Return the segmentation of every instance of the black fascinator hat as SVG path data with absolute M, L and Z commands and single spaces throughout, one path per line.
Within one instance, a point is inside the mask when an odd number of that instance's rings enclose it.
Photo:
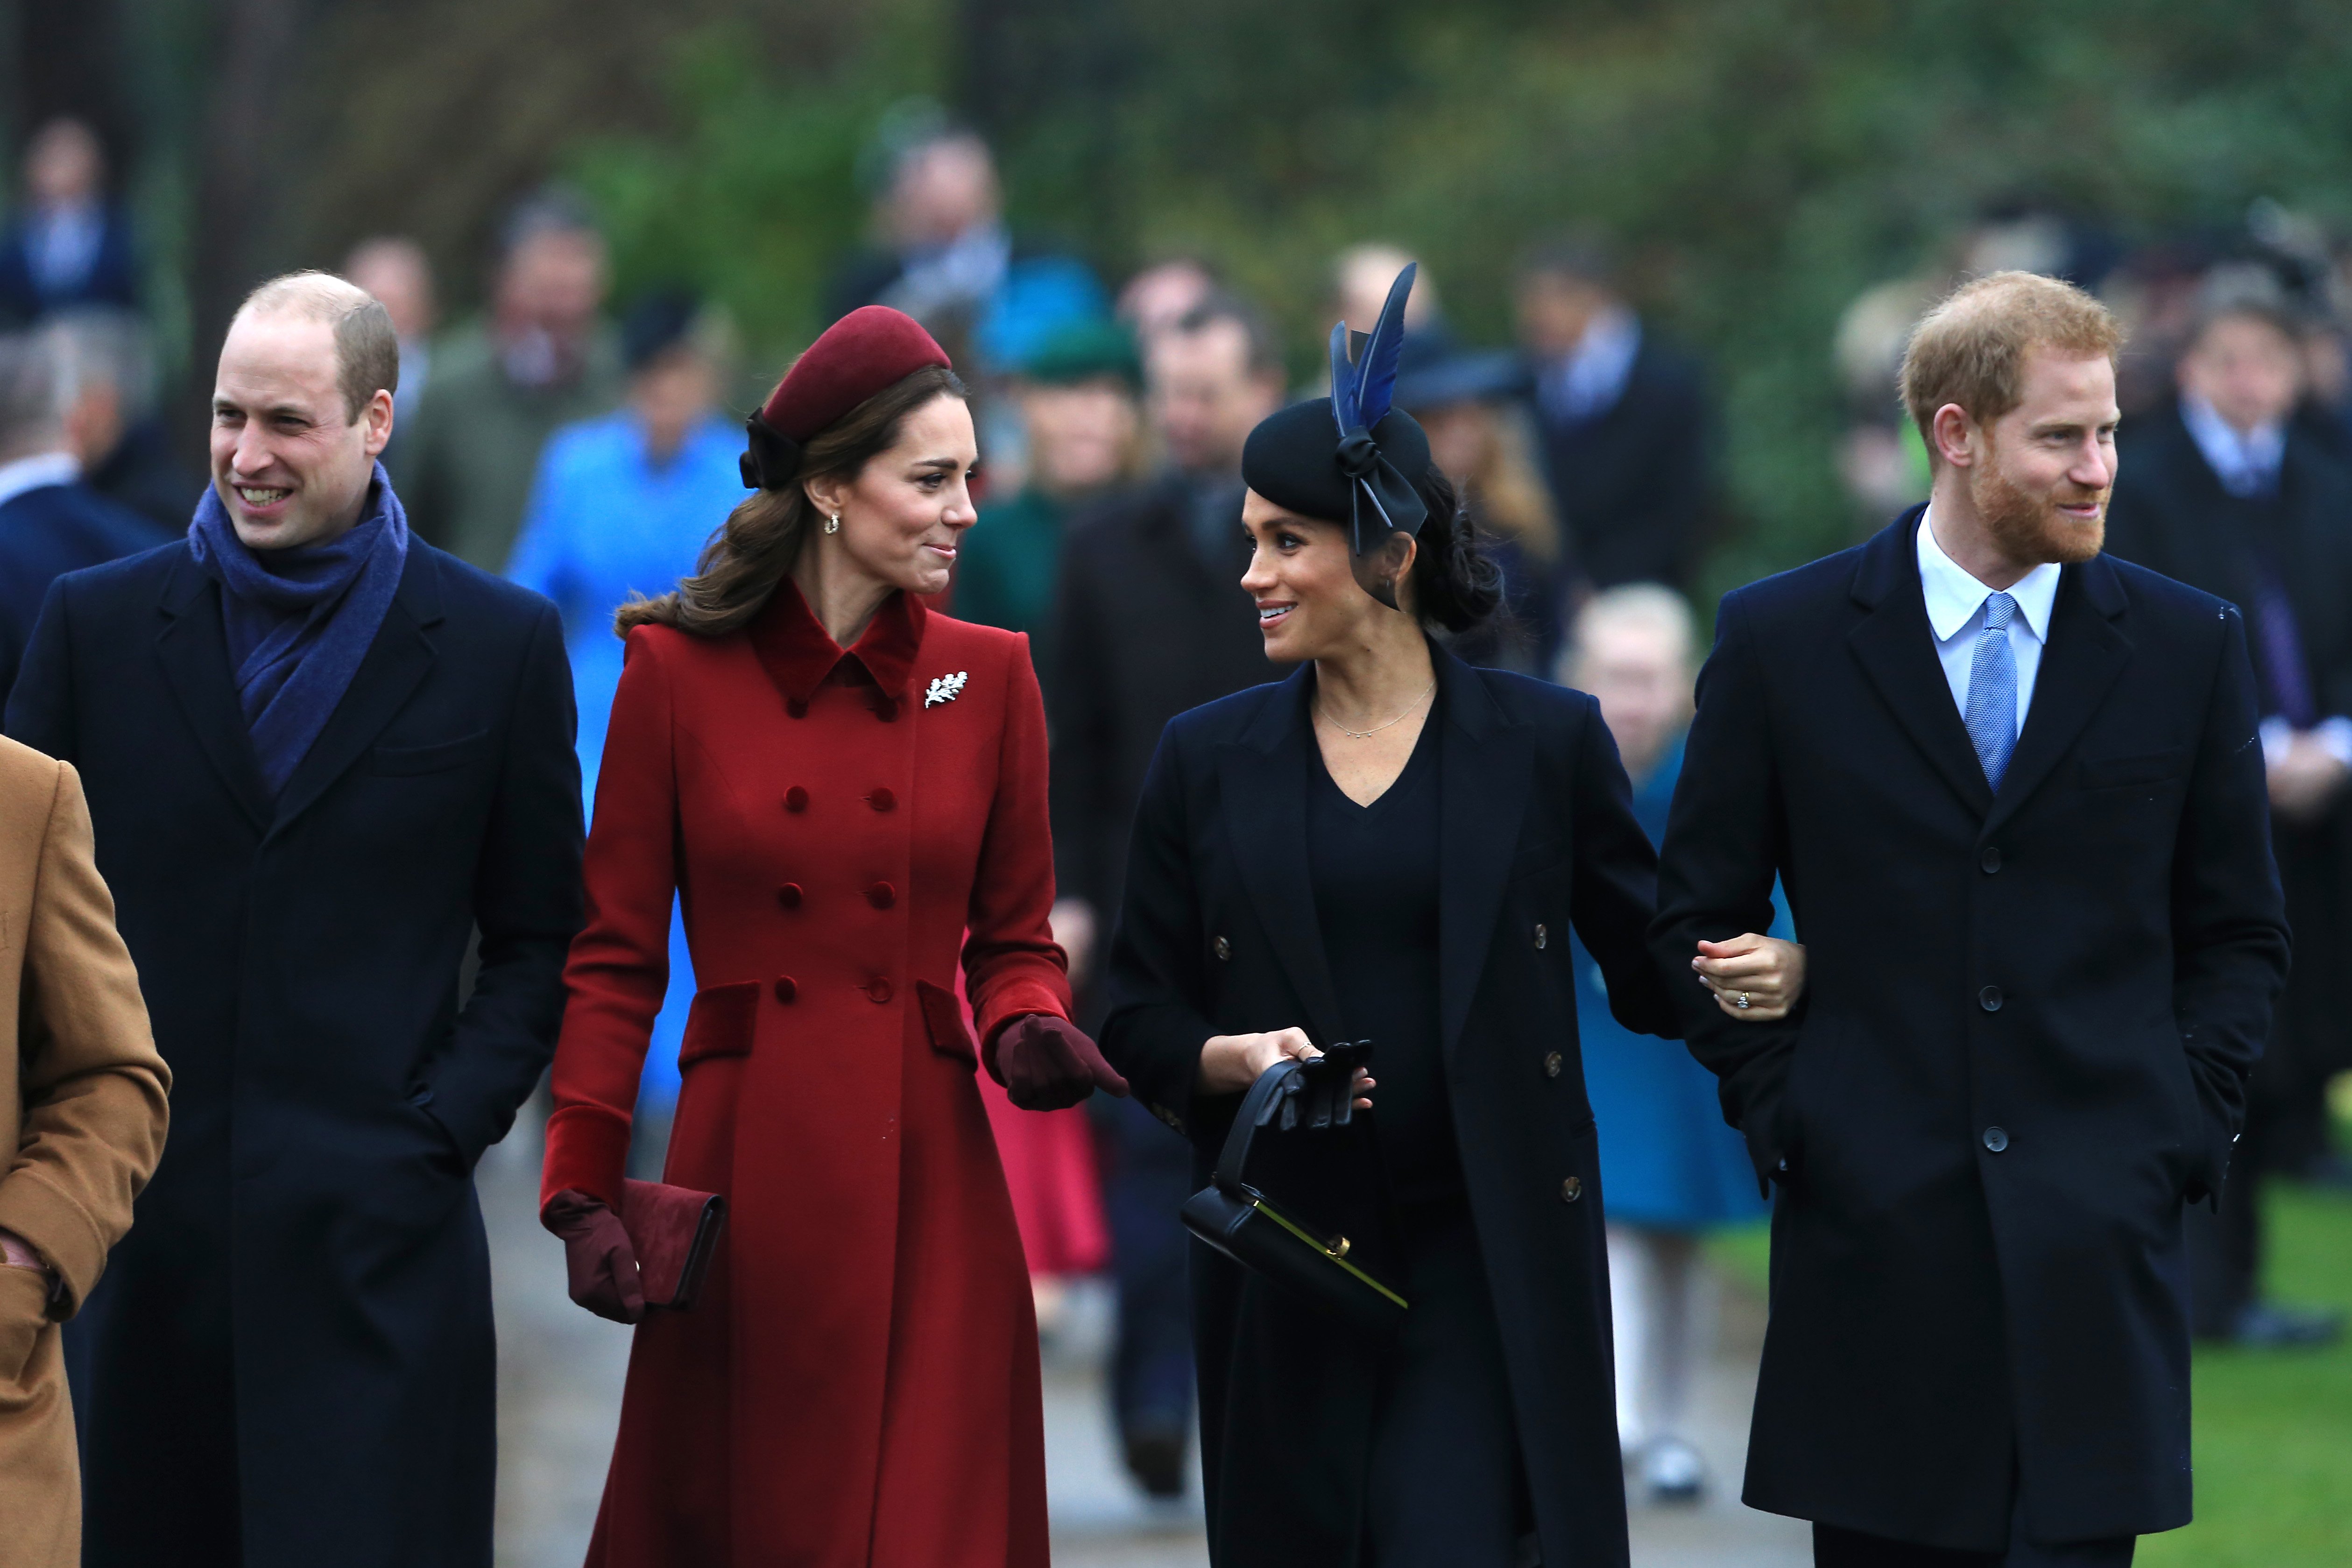
M 1403 565 L 1401 535 L 1417 535 L 1431 515 L 1418 481 L 1432 466 L 1427 437 L 1411 416 L 1391 406 L 1404 336 L 1403 311 L 1418 267 L 1409 263 L 1394 281 L 1370 334 L 1351 333 L 1343 321 L 1334 326 L 1330 341 L 1331 395 L 1285 407 L 1260 423 L 1247 438 L 1243 458 L 1244 479 L 1250 489 L 1287 511 L 1349 526 L 1357 581 L 1391 609 L 1397 607 L 1394 583 Z

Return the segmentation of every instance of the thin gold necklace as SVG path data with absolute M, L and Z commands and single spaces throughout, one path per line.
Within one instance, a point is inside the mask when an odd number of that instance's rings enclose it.
M 1349 739 L 1365 740 L 1403 721 L 1422 706 L 1435 691 L 1437 683 L 1433 679 L 1432 686 L 1418 697 L 1403 710 L 1389 721 L 1362 731 L 1349 729 L 1334 719 L 1323 709 L 1318 696 L 1316 705 L 1316 715 Z

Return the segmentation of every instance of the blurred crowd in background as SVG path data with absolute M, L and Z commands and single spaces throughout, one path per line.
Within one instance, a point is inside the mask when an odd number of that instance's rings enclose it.
M 1059 934 L 1084 995 L 1118 898 L 1129 817 L 1160 725 L 1182 710 L 1266 679 L 1234 517 L 1243 437 L 1265 413 L 1319 388 L 1298 374 L 1333 321 L 1366 330 L 1401 265 L 1421 260 L 1397 401 L 1421 420 L 1506 570 L 1508 612 L 1464 655 L 1599 694 L 1652 833 L 1662 830 L 1714 595 L 1733 581 L 1863 537 L 1927 494 L 1927 454 L 1895 398 L 1894 374 L 1912 323 L 1957 280 L 2005 267 L 2054 274 L 2096 290 L 2129 325 L 2115 548 L 2247 603 L 2286 640 L 2258 653 L 2299 967 L 2227 1201 L 2198 1225 L 2197 1327 L 2210 1341 L 2274 1346 L 2326 1344 L 2341 1323 L 2262 1292 L 2260 1185 L 2280 1177 L 2352 1187 L 2329 1131 L 2328 1096 L 2352 1065 L 2324 954 L 2352 929 L 2352 230 L 2265 199 L 2198 223 L 2103 222 L 2093 202 L 2016 197 L 1951 215 L 1927 261 L 1854 294 L 1801 349 L 1840 397 L 1832 437 L 1786 462 L 1836 474 L 1801 528 L 1777 525 L 1753 479 L 1790 425 L 1748 326 L 1709 332 L 1739 307 L 1672 310 L 1674 263 L 1632 225 L 1570 224 L 1507 247 L 1507 273 L 1476 276 L 1477 308 L 1452 313 L 1447 258 L 1481 247 L 1476 235 L 1339 232 L 1320 207 L 1321 271 L 1276 280 L 1245 247 L 1076 242 L 1016 221 L 985 123 L 1021 123 L 1030 168 L 1042 132 L 1010 109 L 1021 62 L 992 57 L 1000 98 L 968 123 L 921 100 L 864 113 L 853 145 L 810 119 L 801 187 L 859 193 L 865 241 L 804 280 L 710 201 L 712 233 L 684 234 L 658 159 L 609 156 L 583 180 L 481 193 L 453 154 L 449 180 L 481 212 L 428 234 L 381 233 L 290 260 L 337 268 L 385 303 L 402 339 L 396 430 L 384 461 L 421 536 L 546 594 L 562 608 L 580 704 L 579 752 L 591 802 L 621 655 L 612 611 L 691 572 L 705 540 L 740 498 L 741 419 L 814 329 L 865 302 L 905 309 L 940 338 L 975 391 L 986 488 L 947 609 L 1029 635 L 1052 721 Z M 219 254 L 198 244 L 183 282 L 131 215 L 121 141 L 63 115 L 26 126 L 0 240 L 0 691 L 51 577 L 183 532 L 201 487 L 206 288 L 229 298 L 274 265 L 213 287 Z M 1612 1213 L 1622 1421 L 1637 1484 L 1660 1501 L 1693 1499 L 1709 1483 L 1683 1434 L 1692 1363 L 1708 1336 L 1696 1238 L 1762 1214 L 1706 1075 L 1685 1058 L 1616 1039 L 1594 975 L 1583 1018 Z M 1190 1150 L 1127 1101 L 1019 1118 L 986 1082 L 1049 1340 L 1069 1280 L 1108 1272 L 1121 1302 L 1109 1384 L 1129 1469 L 1155 1496 L 1182 1491 L 1192 1400 L 1178 1207 L 1190 1184 Z M 674 929 L 672 985 L 645 1080 L 639 1174 L 656 1171 L 692 970 Z M 662 258 L 772 254 L 788 306 L 747 321 L 737 277 Z M 480 275 L 454 270 L 451 231 L 490 236 Z M 747 136 L 783 123 L 743 110 Z
M 1117 900 L 1129 819 L 1160 727 L 1178 711 L 1265 679 L 1235 517 L 1243 438 L 1265 414 L 1299 395 L 1276 321 L 1208 255 L 1166 254 L 1120 277 L 1011 226 L 989 142 L 932 107 L 894 110 L 873 148 L 868 242 L 836 261 L 820 316 L 880 301 L 917 315 L 949 348 L 977 393 L 986 489 L 947 608 L 1029 635 L 1052 717 L 1060 933 L 1084 994 Z M 1846 306 L 1829 343 L 1849 413 L 1835 455 L 1857 539 L 1927 493 L 1927 454 L 1894 398 L 1894 373 L 1913 321 L 1958 279 L 2005 267 L 2061 275 L 2097 290 L 2129 321 L 2124 462 L 2165 463 L 2166 431 L 2212 470 L 2211 505 L 2184 521 L 2163 515 L 2187 491 L 2171 480 L 2118 493 L 2118 544 L 2182 574 L 2229 577 L 2227 538 L 2294 579 L 2304 691 L 2273 693 L 2274 764 L 2312 736 L 2315 783 L 2280 806 L 2306 954 L 2352 893 L 2344 774 L 2352 758 L 2352 243 L 2266 202 L 2238 228 L 2138 242 L 2034 205 L 2003 206 L 1954 234 L 1931 268 L 1872 287 Z M 751 363 L 730 312 L 683 279 L 648 279 L 620 298 L 601 216 L 576 190 L 550 184 L 512 202 L 500 219 L 483 309 L 451 321 L 426 247 L 398 233 L 370 237 L 330 262 L 386 303 L 402 340 L 397 427 L 385 461 L 422 536 L 545 594 L 562 608 L 579 697 L 581 760 L 591 803 L 623 647 L 610 630 L 615 605 L 691 573 L 706 539 L 742 496 L 740 416 L 783 365 Z M 1448 318 L 1444 279 L 1425 266 L 1412 298 L 1397 402 L 1419 417 L 1506 570 L 1508 612 L 1464 655 L 1599 693 L 1653 834 L 1663 830 L 1701 644 L 1707 563 L 1721 540 L 1724 425 L 1703 343 L 1682 342 L 1637 308 L 1619 237 L 1583 227 L 1531 245 L 1515 265 L 1510 339 L 1474 337 Z M 0 257 L 0 677 L 4 679 L 55 574 L 163 541 L 183 530 L 204 479 L 165 405 L 140 247 L 92 128 L 59 117 L 26 142 Z M 1112 1387 L 1129 1468 L 1153 1494 L 1181 1491 L 1192 1409 L 1179 1205 L 1189 1185 L 1189 1149 L 1130 1103 L 1019 1117 L 987 1083 L 1050 1337 L 1067 1280 L 1111 1270 L 1122 1300 Z M 1695 1237 L 1761 1214 L 1706 1075 L 1687 1060 L 1617 1041 L 1594 975 L 1586 1049 L 1608 1142 L 1625 1437 L 1653 1497 L 1696 1497 L 1706 1480 L 1680 1431 L 1694 1347 L 1706 1342 Z M 2200 1224 L 2200 1330 L 2210 1338 L 2273 1344 L 2325 1343 L 2337 1321 L 2261 1297 L 2254 1187 L 2271 1174 L 2352 1183 L 2327 1131 L 2327 1085 L 2352 1064 L 2340 1026 L 2290 1016 L 2266 1068 L 2231 1201 Z M 1410 250 L 1369 235 L 1329 257 L 1321 317 L 1366 329 Z M 644 1083 L 643 1174 L 656 1171 L 692 967 L 676 932 L 672 987 Z M 2179 560 L 2181 527 L 2215 559 Z

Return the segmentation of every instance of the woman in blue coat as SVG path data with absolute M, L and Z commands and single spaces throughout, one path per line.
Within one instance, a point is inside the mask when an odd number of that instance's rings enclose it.
M 1624 1452 L 1654 1502 L 1696 1502 L 1706 1480 L 1698 1456 L 1684 1436 L 1691 1369 L 1707 1347 L 1706 1281 L 1699 1267 L 1698 1244 L 1705 1229 L 1766 1215 L 1741 1137 L 1722 1120 L 1715 1078 L 1680 1048 L 1624 1028 L 1613 1016 L 1602 970 L 1580 940 L 1574 943 L 1578 1021 L 1588 1093 L 1596 1119 L 1609 1216 L 1607 1237 L 1615 1336 L 1619 1424 Z M 1602 592 L 1585 605 L 1562 663 L 1562 679 L 1595 697 L 1632 782 L 1633 815 L 1654 844 L 1663 838 L 1693 710 L 1694 633 L 1691 612 L 1679 595 L 1658 584 L 1633 584 Z M 1727 943 L 1712 966 L 1734 975 L 1761 960 L 1736 955 Z M 1749 1013 L 1762 1022 L 1782 1016 L 1779 1004 L 1751 995 Z M 1784 910 L 1771 934 L 1789 936 Z
M 719 366 L 697 328 L 705 319 L 691 297 L 665 292 L 647 296 L 623 321 L 624 351 L 630 375 L 629 401 L 622 409 L 559 430 L 542 453 L 530 500 L 506 575 L 553 600 L 562 615 L 579 715 L 577 746 L 584 798 L 592 810 L 612 702 L 623 667 L 624 645 L 612 632 L 614 609 L 634 595 L 656 596 L 692 573 L 706 540 L 746 494 L 738 466 L 743 437 L 715 410 Z M 669 989 L 647 1054 L 643 1092 L 646 1111 L 665 1119 L 678 1089 L 677 1055 L 695 984 L 682 923 L 673 916 Z

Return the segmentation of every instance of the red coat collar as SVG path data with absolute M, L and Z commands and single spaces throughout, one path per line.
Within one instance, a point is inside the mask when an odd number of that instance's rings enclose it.
M 862 670 L 885 696 L 897 700 L 904 693 L 921 642 L 927 613 L 918 597 L 897 590 L 884 603 L 856 644 L 845 651 L 835 642 L 812 613 L 795 583 L 788 576 L 778 585 L 769 605 L 749 629 L 756 654 L 770 678 L 790 702 L 804 705 L 838 668 L 850 679 Z

